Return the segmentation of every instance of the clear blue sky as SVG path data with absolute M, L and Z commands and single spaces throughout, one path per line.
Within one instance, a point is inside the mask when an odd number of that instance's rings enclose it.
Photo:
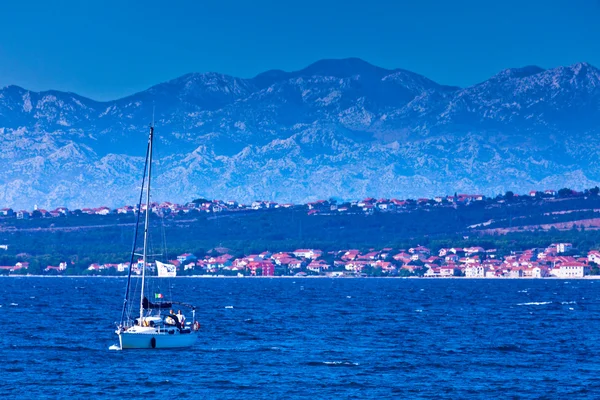
M 404 68 L 424 75 L 443 84 L 465 86 L 479 82 L 505 68 L 535 64 L 546 68 L 586 61 L 600 67 L 600 0 L 563 1 L 555 0 L 468 0 L 312 1 L 215 0 L 71 1 L 28 0 L 0 2 L 0 86 L 14 84 L 33 90 L 56 89 L 75 92 L 98 100 L 118 98 L 189 72 L 215 71 L 248 78 L 268 69 L 297 70 L 319 59 L 357 57 L 386 68 Z

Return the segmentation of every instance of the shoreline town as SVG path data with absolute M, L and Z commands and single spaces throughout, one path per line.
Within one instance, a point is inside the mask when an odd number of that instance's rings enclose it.
M 325 252 L 318 249 L 298 249 L 288 252 L 264 252 L 236 258 L 228 253 L 208 255 L 198 257 L 191 253 L 184 253 L 167 262 L 176 268 L 176 276 L 288 277 L 414 277 L 437 278 L 581 278 L 600 275 L 600 251 L 594 250 L 580 256 L 570 243 L 554 243 L 545 248 L 535 248 L 522 251 L 515 251 L 503 256 L 498 255 L 496 250 L 479 247 L 461 247 L 443 248 L 434 251 L 424 246 L 396 250 L 391 248 L 362 252 L 356 249 Z M 128 261 L 102 264 L 92 262 L 80 276 L 111 276 L 128 274 L 130 266 Z M 71 262 L 65 261 L 56 266 L 46 266 L 43 271 L 44 276 L 76 275 L 69 267 Z M 29 264 L 24 261 L 11 266 L 0 266 L 0 272 L 10 275 L 27 275 Z M 133 275 L 140 275 L 144 264 L 140 259 L 131 266 Z M 147 273 L 156 275 L 156 265 L 152 262 L 147 265 Z

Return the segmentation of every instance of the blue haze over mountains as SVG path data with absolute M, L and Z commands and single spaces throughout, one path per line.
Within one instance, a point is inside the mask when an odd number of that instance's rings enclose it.
M 157 136 L 154 201 L 186 202 L 199 196 L 247 202 L 258 199 L 285 202 L 302 202 L 323 198 L 359 199 L 365 196 L 407 198 L 425 197 L 462 192 L 494 195 L 509 190 L 521 193 L 534 189 L 585 188 L 600 183 L 600 70 L 586 63 L 545 70 L 534 66 L 504 70 L 484 82 L 467 88 L 444 86 L 409 71 L 382 69 L 359 59 L 321 60 L 297 72 L 269 71 L 248 80 L 215 73 L 192 73 L 115 101 L 99 102 L 71 93 L 55 91 L 33 92 L 13 85 L 0 89 L 0 206 L 31 209 L 34 204 L 45 207 L 117 206 L 134 203 L 140 183 L 148 127 L 154 106 Z

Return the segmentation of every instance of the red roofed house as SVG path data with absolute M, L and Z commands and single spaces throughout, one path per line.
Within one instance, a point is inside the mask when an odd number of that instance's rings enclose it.
M 454 276 L 454 275 L 457 270 L 456 266 L 453 264 L 448 264 L 440 267 L 439 272 L 439 276 L 444 277 L 449 277 Z
M 29 263 L 27 262 L 18 262 L 13 266 L 0 266 L 0 270 L 5 270 L 9 272 L 9 273 L 23 269 L 27 270 L 29 265 Z
M 411 248 L 407 251 L 411 254 L 420 254 L 429 255 L 431 250 L 423 246 L 418 246 L 414 248 Z
M 411 255 L 405 252 L 401 252 L 392 257 L 394 258 L 394 260 L 402 262 L 405 264 L 411 261 Z
M 30 213 L 28 211 L 24 210 L 21 210 L 16 213 L 17 220 L 18 219 L 27 219 L 30 217 Z
M 67 268 L 67 264 L 66 262 L 62 262 L 58 265 L 60 266 L 48 266 L 43 270 L 46 272 L 54 271 L 61 272 L 65 271 Z
M 596 250 L 593 250 L 589 252 L 587 258 L 589 262 L 592 262 L 596 264 L 600 264 L 600 252 Z
M 360 251 L 358 250 L 348 250 L 348 251 L 344 253 L 344 254 L 341 258 L 342 260 L 349 261 L 355 260 L 360 254 Z
M 104 206 L 96 208 L 92 211 L 97 215 L 107 215 L 110 213 L 110 209 L 108 207 Z
M 12 216 L 13 214 L 13 210 L 10 208 L 2 208 L 4 209 L 0 209 L 0 216 Z

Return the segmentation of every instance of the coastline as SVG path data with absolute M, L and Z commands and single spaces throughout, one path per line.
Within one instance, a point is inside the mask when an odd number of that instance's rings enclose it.
M 558 280 L 566 281 L 573 280 L 593 280 L 600 279 L 600 275 L 564 278 L 558 277 L 547 277 L 543 278 L 525 277 L 494 277 L 490 278 L 472 277 L 419 277 L 413 276 L 409 277 L 387 276 L 369 277 L 347 276 L 340 277 L 320 276 L 247 276 L 201 275 L 193 275 L 189 276 L 179 276 L 167 278 L 168 279 L 185 279 L 189 278 L 196 279 L 388 279 L 421 280 L 480 280 L 484 281 L 491 280 Z M 16 275 L 0 275 L 0 278 L 49 278 L 54 279 L 77 278 L 98 278 L 121 279 L 127 279 L 127 276 L 112 276 L 90 275 Z M 141 279 L 141 276 L 132 276 L 132 278 Z M 155 276 L 146 278 L 159 278 Z

